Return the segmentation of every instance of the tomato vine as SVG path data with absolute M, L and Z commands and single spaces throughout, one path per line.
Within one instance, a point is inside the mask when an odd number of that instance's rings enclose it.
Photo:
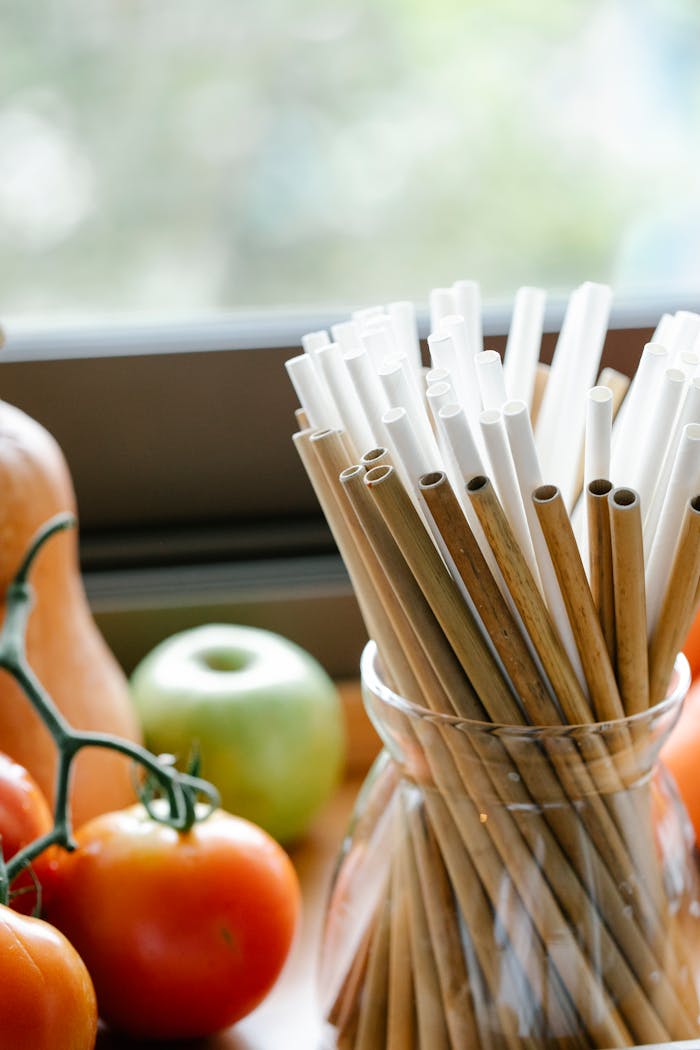
M 37 531 L 7 591 L 5 620 L 0 633 L 0 667 L 13 676 L 50 732 L 58 752 L 53 828 L 16 853 L 7 863 L 0 862 L 0 903 L 7 904 L 10 885 L 19 872 L 48 847 L 55 844 L 69 851 L 75 849 L 69 806 L 71 770 L 77 754 L 85 747 L 100 747 L 110 749 L 131 757 L 146 773 L 147 784 L 141 797 L 152 819 L 184 832 L 196 822 L 206 819 L 219 805 L 219 794 L 214 786 L 191 771 L 183 772 L 174 767 L 169 756 L 156 756 L 141 745 L 110 734 L 77 730 L 69 724 L 30 667 L 26 654 L 26 629 L 33 602 L 33 588 L 30 580 L 31 568 L 42 546 L 54 535 L 76 525 L 75 516 L 65 513 L 54 516 Z M 154 784 L 168 803 L 162 807 L 153 807 Z M 203 798 L 207 805 L 195 806 L 197 798 Z

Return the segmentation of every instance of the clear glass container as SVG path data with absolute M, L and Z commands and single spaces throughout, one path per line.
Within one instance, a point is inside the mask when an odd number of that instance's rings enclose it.
M 691 826 L 672 781 L 658 759 L 660 748 L 675 722 L 690 681 L 687 662 L 679 656 L 669 697 L 650 711 L 621 721 L 583 726 L 507 726 L 436 715 L 401 698 L 383 683 L 376 647 L 369 642 L 361 666 L 364 702 L 385 746 L 362 788 L 338 863 L 329 898 L 321 956 L 320 989 L 325 1021 L 324 1047 L 340 1050 L 450 1050 L 625 1047 L 700 1036 L 696 951 L 700 944 L 700 911 Z

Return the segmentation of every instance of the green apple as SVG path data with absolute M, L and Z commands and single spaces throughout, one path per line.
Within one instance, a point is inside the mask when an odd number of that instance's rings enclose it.
M 309 653 L 282 636 L 262 629 L 224 624 L 211 624 L 179 632 L 160 643 L 139 664 L 131 677 L 131 690 L 149 748 L 156 753 L 172 753 L 184 764 L 195 742 L 201 755 L 201 775 L 218 787 L 224 809 L 252 820 L 285 844 L 303 835 L 314 815 L 335 789 L 342 769 L 344 750 L 343 718 L 338 694 L 329 676 Z

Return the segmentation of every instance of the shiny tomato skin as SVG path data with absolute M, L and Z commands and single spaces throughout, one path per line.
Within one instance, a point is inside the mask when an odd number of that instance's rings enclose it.
M 140 804 L 128 809 L 96 817 L 77 831 L 78 850 L 62 857 L 47 915 L 81 952 L 96 987 L 100 1016 L 109 1027 L 136 1037 L 166 1039 L 203 1037 L 226 1028 L 251 1011 L 264 998 L 279 974 L 293 940 L 300 904 L 299 880 L 286 853 L 272 838 L 252 823 L 219 811 L 183 834 L 150 819 Z
M 95 992 L 86 968 L 76 951 L 61 933 L 42 920 L 21 915 L 0 904 L 0 1050 L 91 1050 L 95 1044 L 98 1020 Z
M 0 835 L 2 839 L 3 856 L 6 862 L 22 848 L 53 828 L 53 819 L 47 802 L 37 783 L 24 767 L 5 754 L 0 753 Z M 28 872 L 23 872 L 13 881 L 10 907 L 25 914 L 32 914 L 36 904 L 36 893 L 33 879 Z M 33 862 L 34 869 L 40 879 L 42 869 L 47 863 L 45 858 Z

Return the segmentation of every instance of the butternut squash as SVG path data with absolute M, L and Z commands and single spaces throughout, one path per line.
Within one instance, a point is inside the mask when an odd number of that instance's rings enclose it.
M 54 535 L 39 552 L 30 576 L 35 598 L 27 629 L 27 654 L 30 665 L 67 720 L 76 728 L 107 732 L 140 742 L 140 729 L 129 693 L 127 680 L 98 630 L 90 613 L 79 568 L 76 528 Z M 43 426 L 15 407 L 0 401 L 0 612 L 4 621 L 7 589 L 37 528 L 56 513 L 67 511 L 76 513 L 75 493 L 66 460 L 58 444 Z M 22 691 L 7 672 L 0 670 L 0 749 L 30 770 L 53 805 L 56 752 L 53 740 Z M 89 748 L 77 756 L 71 791 L 73 821 L 76 827 L 93 815 L 134 802 L 128 758 L 103 749 Z

